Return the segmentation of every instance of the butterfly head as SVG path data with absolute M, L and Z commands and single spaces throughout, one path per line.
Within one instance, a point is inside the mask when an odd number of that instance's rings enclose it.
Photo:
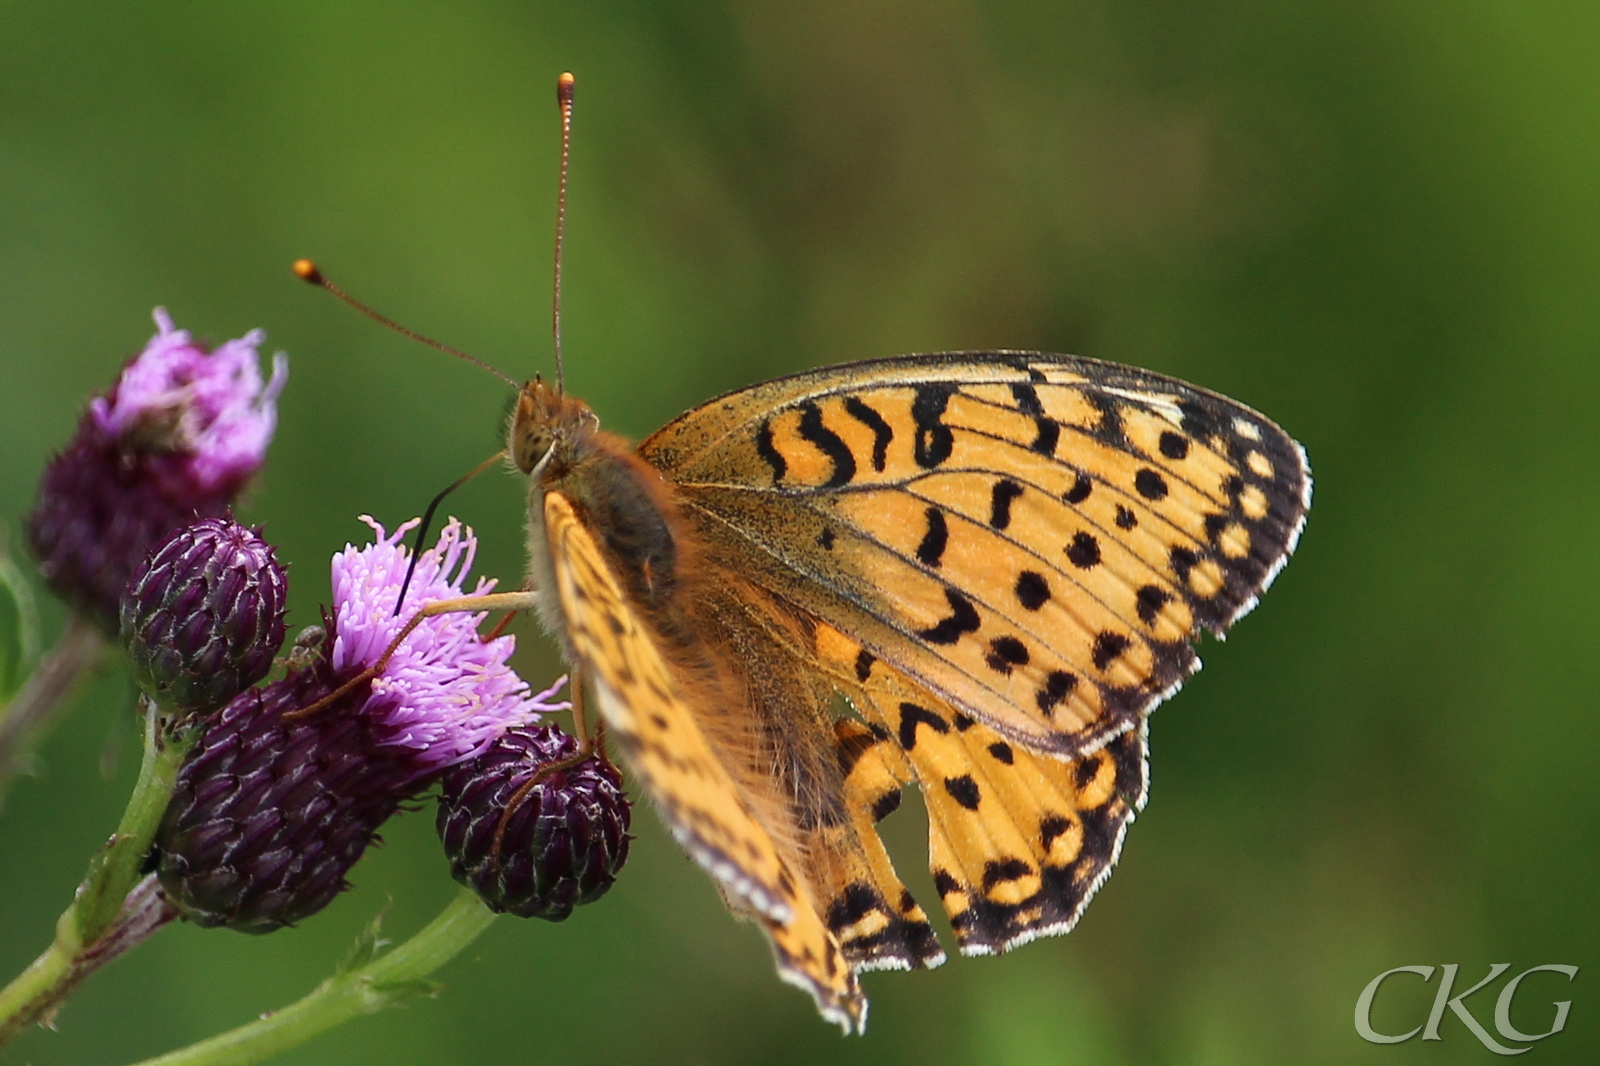
M 570 457 L 574 445 L 593 434 L 599 425 L 598 418 L 585 403 L 559 391 L 538 377 L 523 386 L 509 424 L 507 450 L 517 468 L 529 476 L 565 465 L 564 457 Z

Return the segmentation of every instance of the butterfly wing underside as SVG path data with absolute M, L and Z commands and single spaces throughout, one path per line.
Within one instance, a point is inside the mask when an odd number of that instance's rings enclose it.
M 566 497 L 550 491 L 543 500 L 546 534 L 571 647 L 592 688 L 605 721 L 675 837 L 715 879 L 738 908 L 751 912 L 770 937 L 782 977 L 811 992 L 824 1016 L 850 1030 L 863 1026 L 866 1006 L 853 973 L 825 925 L 803 879 L 792 870 L 711 745 L 669 663 L 626 598 L 601 549 Z
M 674 483 L 689 515 L 721 564 L 840 631 L 949 705 L 1026 748 L 1068 759 L 1084 756 L 1136 727 L 1200 665 L 1192 644 L 1202 630 L 1220 635 L 1253 605 L 1293 551 L 1309 505 L 1310 477 L 1303 449 L 1268 419 L 1232 400 L 1157 374 L 1085 359 L 1036 353 L 980 352 L 906 357 L 826 368 L 737 391 L 686 413 L 642 443 L 639 453 Z

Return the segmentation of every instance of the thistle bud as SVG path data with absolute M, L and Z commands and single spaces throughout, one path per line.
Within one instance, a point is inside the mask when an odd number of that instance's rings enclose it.
M 257 531 L 227 519 L 205 519 L 176 532 L 157 548 L 140 569 L 121 602 L 121 628 L 138 684 L 161 703 L 198 714 L 213 711 L 266 676 L 285 635 L 286 578 L 269 545 Z
M 47 585 L 111 635 L 117 634 L 119 602 L 138 566 L 154 545 L 196 518 L 222 516 L 262 462 L 276 424 L 276 399 L 287 378 L 287 362 L 281 354 L 275 358 L 272 378 L 262 381 L 257 350 L 263 336 L 258 330 L 209 351 L 193 341 L 187 331 L 177 330 L 164 310 L 154 313 L 159 332 L 125 368 L 109 392 L 92 400 L 72 439 L 45 467 L 25 530 Z
M 555 771 L 533 786 L 506 817 L 507 806 L 532 777 L 550 764 L 577 754 L 577 741 L 553 726 L 510 729 L 482 754 L 447 771 L 442 779 L 436 825 L 456 881 L 473 888 L 492 910 L 554 921 L 565 920 L 576 906 L 595 901 L 609 889 L 627 859 L 631 810 L 615 767 L 595 756 Z M 497 856 L 493 845 L 502 820 L 506 823 Z
M 318 912 L 348 886 L 345 877 L 388 819 L 415 789 L 411 763 L 377 744 L 370 718 L 358 712 L 364 694 L 358 692 L 301 721 L 285 720 L 283 715 L 312 705 L 335 690 L 338 680 L 323 662 L 278 681 L 243 693 L 207 723 L 205 733 L 180 769 L 177 784 L 156 838 L 157 872 L 166 895 L 184 917 L 204 927 L 225 926 L 247 933 L 268 933 Z

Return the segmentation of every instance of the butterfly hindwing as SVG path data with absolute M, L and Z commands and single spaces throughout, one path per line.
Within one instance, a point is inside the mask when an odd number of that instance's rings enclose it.
M 1225 398 L 1149 372 L 1071 357 L 1004 352 L 915 356 L 828 368 L 736 391 L 684 415 L 645 441 L 639 452 L 673 483 L 689 516 L 723 564 L 832 625 L 951 705 L 1011 740 L 1068 757 L 1087 754 L 1131 729 L 1199 665 L 1191 642 L 1203 629 L 1220 634 L 1253 605 L 1294 547 L 1309 501 L 1309 474 L 1301 448 L 1265 417 Z
M 703 589 L 697 597 L 698 630 L 709 644 L 738 651 L 725 665 L 742 697 L 740 713 L 750 724 L 749 763 L 754 771 L 751 790 L 771 790 L 761 807 L 781 828 L 776 835 L 790 848 L 808 896 L 854 970 L 934 968 L 946 959 L 926 914 L 900 879 L 874 825 L 898 803 L 903 786 L 914 779 L 908 764 L 889 749 L 875 746 L 859 721 L 834 717 L 839 689 L 834 669 L 818 655 L 816 621 L 733 575 L 724 572 L 714 588 Z
M 954 709 L 872 656 L 843 635 L 822 626 L 816 639 L 820 659 L 831 666 L 848 665 L 855 676 L 844 684 L 863 721 L 837 723 L 842 745 L 850 745 L 854 769 L 847 783 L 858 783 L 879 812 L 895 808 L 901 784 L 918 781 L 928 813 L 930 869 L 964 955 L 997 953 L 1040 936 L 1069 932 L 1116 863 L 1126 831 L 1147 793 L 1146 733 L 1142 726 L 1114 739 L 1095 753 L 1069 761 L 1027 750 Z

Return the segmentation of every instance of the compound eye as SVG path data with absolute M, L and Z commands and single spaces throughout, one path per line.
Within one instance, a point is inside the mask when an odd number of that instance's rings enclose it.
M 531 474 L 548 452 L 552 443 L 552 437 L 546 432 L 537 432 L 520 436 L 515 451 L 515 459 L 517 467 L 525 474 Z

